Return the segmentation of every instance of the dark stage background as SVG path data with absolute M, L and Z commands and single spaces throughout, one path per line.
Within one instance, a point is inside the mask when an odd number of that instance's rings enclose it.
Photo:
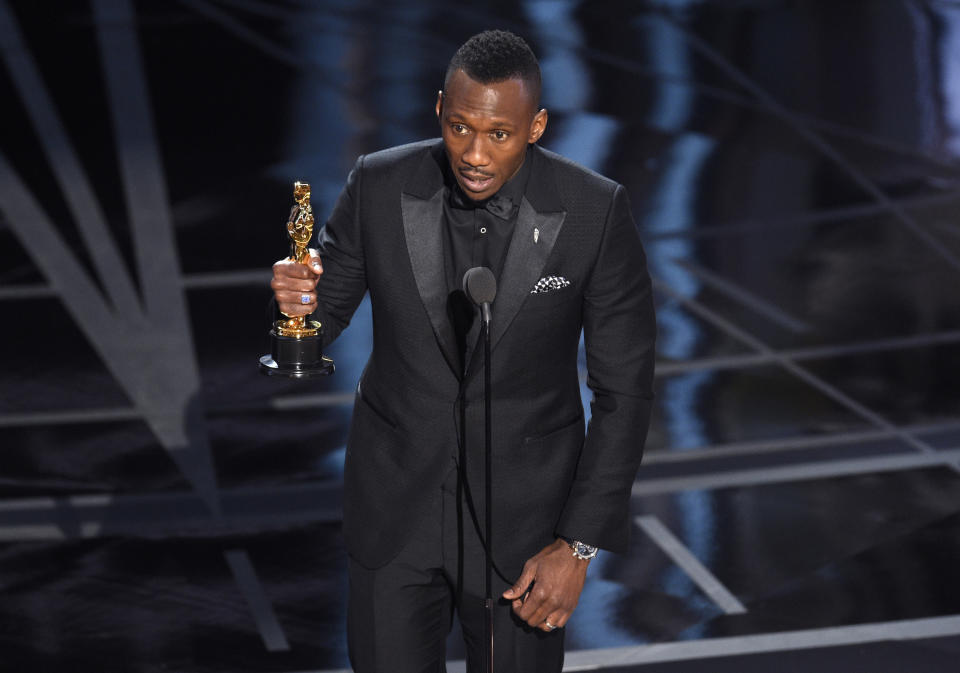
M 600 555 L 568 631 L 569 670 L 650 671 L 957 671 L 960 650 L 960 295 L 960 3 L 947 0 L 672 0 L 594 3 L 557 0 L 482 3 L 217 0 L 0 1 L 0 353 L 0 670 L 13 672 L 242 671 L 285 673 L 345 669 L 344 567 L 338 507 L 347 420 L 371 336 L 366 304 L 331 352 L 339 371 L 327 381 L 292 383 L 262 378 L 255 365 L 267 346 L 268 267 L 287 250 L 284 224 L 295 178 L 312 182 L 315 211 L 327 214 L 357 154 L 437 135 L 433 106 L 447 61 L 464 38 L 487 27 L 506 27 L 525 35 L 541 58 L 550 123 L 542 144 L 622 182 L 630 194 L 655 281 L 659 322 L 657 401 L 645 464 L 634 489 L 635 534 L 629 556 Z M 462 670 L 462 645 L 450 638 L 451 670 Z

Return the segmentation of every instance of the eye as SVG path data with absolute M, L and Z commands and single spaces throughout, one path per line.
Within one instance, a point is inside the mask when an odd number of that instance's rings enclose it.
M 495 140 L 502 142 L 506 140 L 510 136 L 507 132 L 501 130 L 497 130 L 491 134 Z
M 463 124 L 457 123 L 451 124 L 451 128 L 454 134 L 459 135 L 464 135 L 469 131 Z

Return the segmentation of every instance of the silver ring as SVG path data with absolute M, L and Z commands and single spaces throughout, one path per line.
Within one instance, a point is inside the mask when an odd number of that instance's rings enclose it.
M 545 619 L 543 623 L 547 628 L 548 631 L 551 631 L 557 628 L 557 626 L 552 624 L 547 620 Z
M 309 294 L 302 294 L 300 300 L 301 298 L 301 304 L 305 305 L 311 303 L 311 298 Z

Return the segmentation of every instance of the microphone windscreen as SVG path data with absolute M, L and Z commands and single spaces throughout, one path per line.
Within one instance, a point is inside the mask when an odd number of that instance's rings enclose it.
M 475 267 L 468 270 L 463 277 L 463 291 L 473 303 L 480 305 L 487 303 L 492 303 L 496 295 L 497 290 L 495 277 L 490 269 L 486 267 Z

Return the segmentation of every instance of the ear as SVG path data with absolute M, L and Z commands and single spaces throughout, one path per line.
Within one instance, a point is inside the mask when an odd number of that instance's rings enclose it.
M 537 142 L 543 134 L 546 128 L 548 119 L 548 113 L 546 109 L 542 107 L 535 115 L 531 123 L 528 138 L 528 143 L 532 144 Z
M 435 110 L 438 121 L 441 117 L 442 111 L 442 106 L 444 95 L 443 90 L 439 90 Z

